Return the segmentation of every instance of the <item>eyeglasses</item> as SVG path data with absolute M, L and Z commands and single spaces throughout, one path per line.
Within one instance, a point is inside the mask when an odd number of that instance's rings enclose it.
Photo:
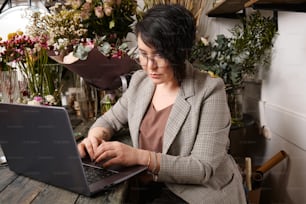
M 153 55 L 149 57 L 145 52 L 139 50 L 135 51 L 137 52 L 136 62 L 140 65 L 145 67 L 146 66 L 147 66 L 150 59 L 152 63 L 156 63 L 154 64 L 158 67 L 163 67 L 167 66 L 167 60 L 159 54 L 158 53 Z

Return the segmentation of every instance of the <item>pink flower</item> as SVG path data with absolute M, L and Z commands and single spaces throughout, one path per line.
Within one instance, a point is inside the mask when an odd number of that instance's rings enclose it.
M 85 2 L 82 7 L 81 10 L 81 12 L 82 10 L 81 15 L 83 19 L 88 19 L 90 17 L 90 13 L 92 4 L 87 2 Z
M 33 100 L 38 102 L 41 103 L 43 102 L 43 98 L 40 96 L 35 96 Z
M 94 12 L 97 17 L 99 18 L 103 18 L 104 14 L 103 11 L 103 7 L 102 6 L 98 6 L 94 8 Z

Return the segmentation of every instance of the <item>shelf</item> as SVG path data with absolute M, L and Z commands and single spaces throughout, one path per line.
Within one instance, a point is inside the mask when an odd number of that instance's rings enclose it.
M 209 17 L 220 17 L 233 18 L 238 16 L 242 14 L 238 11 L 240 11 L 244 10 L 246 8 L 251 7 L 256 10 L 266 10 L 283 11 L 306 12 L 306 0 L 222 0 L 217 4 L 205 14 Z
M 248 0 L 250 1 L 246 2 L 244 6 L 247 7 L 251 7 L 254 9 L 261 10 L 265 10 L 284 11 L 289 11 L 302 12 L 306 12 L 306 0 Z
M 244 4 L 249 0 L 222 0 L 214 6 L 214 8 L 209 11 L 208 11 L 206 15 L 210 17 L 236 17 L 240 15 L 238 12 L 244 9 Z

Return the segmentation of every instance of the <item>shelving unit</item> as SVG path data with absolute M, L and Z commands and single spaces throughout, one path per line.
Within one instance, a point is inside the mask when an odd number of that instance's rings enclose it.
M 306 12 L 306 0 L 249 0 L 249 1 L 245 3 L 245 7 L 251 7 L 254 9 L 281 11 L 285 11 L 302 12 Z
M 302 12 L 306 12 L 306 0 L 223 0 L 216 4 L 212 9 L 208 11 L 206 15 L 209 17 L 218 17 L 231 18 L 236 17 L 244 13 L 245 8 L 251 7 L 256 10 L 256 9 L 261 10 L 285 11 Z
M 242 14 L 241 13 L 238 12 L 244 9 L 244 4 L 249 0 L 222 0 L 214 6 L 214 8 L 207 12 L 207 15 L 210 17 L 221 17 L 234 18 Z

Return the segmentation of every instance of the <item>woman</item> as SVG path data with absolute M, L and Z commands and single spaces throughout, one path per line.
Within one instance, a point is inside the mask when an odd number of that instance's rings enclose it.
M 191 13 L 183 7 L 178 5 L 158 5 L 148 10 L 142 21 L 138 22 L 136 26 L 136 31 L 139 54 L 139 63 L 143 69 L 134 74 L 131 80 L 129 88 L 111 109 L 97 120 L 90 130 L 87 137 L 77 146 L 82 157 L 88 153 L 92 160 L 99 161 L 106 161 L 102 164 L 106 167 L 113 164 L 130 165 L 147 165 L 150 176 L 150 181 L 165 188 L 149 201 L 158 203 L 163 200 L 167 203 L 202 203 L 215 204 L 227 203 L 240 204 L 246 202 L 240 173 L 234 160 L 228 153 L 229 140 L 228 135 L 230 127 L 230 116 L 227 103 L 224 84 L 220 78 L 213 78 L 206 74 L 195 69 L 186 60 L 195 39 L 195 21 Z M 128 123 L 133 147 L 119 142 L 109 141 L 114 132 L 118 131 Z M 146 189 L 152 190 L 154 185 L 148 184 Z

